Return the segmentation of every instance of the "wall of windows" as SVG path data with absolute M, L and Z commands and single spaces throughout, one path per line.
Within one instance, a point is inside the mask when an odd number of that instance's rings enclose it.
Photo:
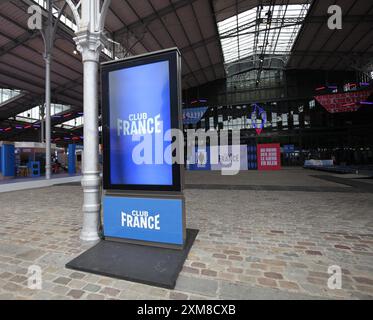
M 247 72 L 235 75 L 227 78 L 227 91 L 231 92 L 234 91 L 238 91 L 250 89 L 254 89 L 259 86 L 257 84 L 257 80 L 258 70 L 252 70 Z M 283 85 L 283 70 L 262 70 L 261 74 L 260 83 L 260 87 L 264 87 L 266 88 L 279 86 Z

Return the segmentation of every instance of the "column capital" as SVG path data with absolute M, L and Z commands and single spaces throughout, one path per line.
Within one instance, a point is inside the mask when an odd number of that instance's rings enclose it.
M 91 61 L 98 62 L 100 53 L 104 45 L 106 38 L 102 32 L 92 32 L 86 29 L 76 32 L 76 37 L 73 38 L 77 46 L 78 51 L 81 52 L 83 62 L 87 61 Z

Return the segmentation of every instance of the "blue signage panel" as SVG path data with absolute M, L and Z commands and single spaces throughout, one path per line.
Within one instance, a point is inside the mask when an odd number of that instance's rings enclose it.
M 104 196 L 104 233 L 105 237 L 160 243 L 179 245 L 183 245 L 183 200 L 179 199 L 164 199 L 142 198 Z
M 68 147 L 68 173 L 71 174 L 76 174 L 76 145 L 74 144 L 69 144 Z

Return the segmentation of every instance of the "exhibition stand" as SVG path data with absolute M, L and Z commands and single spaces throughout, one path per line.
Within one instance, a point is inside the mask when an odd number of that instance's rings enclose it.
M 181 57 L 178 49 L 169 49 L 159 52 L 103 63 L 101 71 L 102 79 L 103 163 L 103 192 L 102 196 L 103 214 L 103 240 L 92 248 L 66 265 L 69 268 L 167 288 L 174 288 L 179 273 L 199 231 L 186 229 L 183 165 L 169 161 L 173 156 L 172 139 L 168 133 L 171 129 L 182 129 L 181 104 Z
M 30 142 L 0 142 L 0 179 L 30 178 L 37 178 L 42 176 L 45 174 L 46 152 L 46 148 L 44 143 Z M 54 158 L 53 167 L 53 173 L 55 174 L 68 172 L 71 176 L 77 174 L 77 164 L 81 163 L 81 155 L 79 160 L 77 153 L 81 152 L 76 150 L 76 144 L 72 144 L 68 146 L 68 157 L 64 148 L 59 148 L 55 145 L 51 146 L 52 153 Z
M 257 170 L 261 171 L 268 170 L 281 170 L 281 151 L 280 144 L 260 144 L 256 145 L 236 145 L 202 146 L 196 147 L 189 160 L 187 158 L 187 170 L 196 171 L 227 171 L 231 170 L 236 172 L 237 171 Z M 217 163 L 214 163 L 214 158 L 218 160 Z

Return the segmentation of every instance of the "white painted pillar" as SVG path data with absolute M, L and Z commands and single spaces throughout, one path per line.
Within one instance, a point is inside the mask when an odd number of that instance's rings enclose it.
M 74 7 L 70 1 L 66 1 L 73 10 L 74 17 L 78 25 L 78 30 L 74 39 L 77 45 L 77 49 L 81 52 L 84 72 L 83 104 L 84 108 L 84 132 L 83 175 L 82 182 L 84 198 L 83 211 L 84 216 L 82 231 L 80 237 L 82 241 L 95 241 L 99 240 L 98 230 L 99 224 L 99 215 L 101 207 L 101 203 L 99 167 L 98 154 L 99 150 L 98 111 L 98 80 L 99 58 L 104 39 L 103 30 L 104 22 L 110 0 L 106 0 L 101 7 L 101 0 L 86 0 L 78 3 L 81 8 L 79 16 L 78 7 Z
M 98 232 L 98 220 L 101 200 L 100 193 L 100 184 L 98 154 L 99 146 L 98 133 L 98 78 L 99 56 L 101 48 L 100 38 L 98 34 L 91 34 L 88 30 L 77 34 L 76 41 L 78 48 L 82 55 L 84 74 L 84 92 L 83 96 L 84 106 L 84 150 L 83 177 L 82 182 L 84 197 L 83 211 L 84 215 L 83 230 L 82 228 L 81 239 L 85 241 L 94 241 L 99 239 Z

